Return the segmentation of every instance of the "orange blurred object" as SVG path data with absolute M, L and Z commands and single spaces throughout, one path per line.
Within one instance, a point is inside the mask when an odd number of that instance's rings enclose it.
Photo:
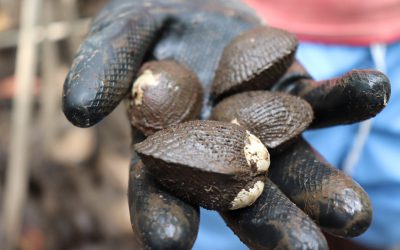
M 10 76 L 5 78 L 0 81 L 0 100 L 7 100 L 11 99 L 15 96 L 16 92 L 16 80 L 15 76 Z M 34 96 L 38 96 L 40 92 L 40 79 L 36 77 L 34 91 Z
M 40 229 L 36 228 L 29 228 L 25 230 L 24 230 L 21 236 L 20 241 L 20 249 L 23 250 L 41 250 L 45 249 L 45 238 L 44 234 Z

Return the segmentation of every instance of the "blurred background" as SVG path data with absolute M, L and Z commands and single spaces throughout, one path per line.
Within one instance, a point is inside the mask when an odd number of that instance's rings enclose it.
M 100 125 L 87 129 L 74 128 L 65 118 L 61 109 L 62 85 L 75 52 L 88 30 L 91 18 L 106 1 L 102 0 L 0 0 L 0 240 L 0 250 L 13 249 L 33 250 L 50 249 L 136 249 L 130 224 L 126 191 L 128 179 L 130 133 L 124 109 L 120 107 Z M 6 238 L 10 242 L 14 242 L 14 246 L 6 245 Z

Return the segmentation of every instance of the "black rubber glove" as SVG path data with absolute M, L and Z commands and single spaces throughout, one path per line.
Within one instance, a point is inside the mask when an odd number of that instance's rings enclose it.
M 260 26 L 261 22 L 246 6 L 236 1 L 198 0 L 189 1 L 177 0 L 128 1 L 112 1 L 95 19 L 88 37 L 79 50 L 64 85 L 63 108 L 68 119 L 77 126 L 86 127 L 93 125 L 109 114 L 128 93 L 140 67 L 145 61 L 170 59 L 184 65 L 196 73 L 203 87 L 205 103 L 202 116 L 208 118 L 211 104 L 211 85 L 224 48 L 236 37 L 243 32 Z M 327 249 L 327 244 L 317 225 L 331 233 L 341 236 L 354 236 L 365 231 L 371 221 L 371 206 L 363 190 L 350 179 L 320 160 L 304 141 L 299 140 L 282 153 L 277 153 L 275 164 L 273 155 L 269 176 L 279 187 L 267 178 L 263 194 L 251 207 L 229 212 L 220 212 L 224 219 L 244 243 L 253 249 Z M 190 249 L 196 237 L 198 225 L 198 206 L 189 204 L 165 191 L 151 177 L 134 152 L 131 167 L 129 197 L 132 227 L 146 249 Z M 325 105 L 327 95 L 340 96 L 333 88 L 326 88 L 309 95 L 314 98 L 307 98 L 310 89 L 319 89 L 312 81 L 299 82 L 299 78 L 290 71 L 273 88 L 302 96 L 312 104 L 316 117 L 315 121 L 322 119 L 327 125 L 325 112 L 332 112 L 332 105 Z M 230 77 L 246 84 L 235 87 L 214 88 L 213 97 L 218 101 L 235 93 L 250 89 L 269 89 L 290 64 L 294 56 L 286 56 L 283 64 L 272 63 L 274 75 L 270 77 L 263 75 L 257 82 L 267 81 L 266 85 L 256 84 L 249 88 L 244 87 L 249 81 L 240 77 Z M 369 101 L 383 103 L 379 97 L 389 98 L 387 78 L 377 73 L 376 85 L 369 82 L 370 77 L 358 78 L 361 86 L 382 86 L 382 95 L 372 97 Z M 349 110 L 361 103 L 358 89 L 354 89 L 349 98 L 344 101 Z M 270 50 L 262 51 L 261 56 L 279 49 L 280 43 L 275 43 Z M 342 98 L 331 98 L 329 103 L 342 103 Z M 235 56 L 228 53 L 221 61 L 229 61 Z M 377 110 L 360 119 L 365 119 L 376 114 L 381 109 Z M 374 77 L 375 73 L 365 72 L 361 75 Z M 290 201 L 294 202 L 309 215 L 311 219 Z M 252 72 L 245 63 L 243 72 Z M 132 142 L 137 143 L 144 138 L 134 138 Z M 256 56 L 251 54 L 246 58 L 251 60 Z M 305 170 L 300 166 L 309 166 L 311 170 Z M 297 87 L 303 91 L 291 91 Z M 289 200 L 279 189 L 289 196 Z M 334 125 L 341 123 L 335 120 Z M 216 82 L 221 81 L 217 76 Z
M 81 46 L 65 82 L 63 100 L 63 109 L 66 116 L 74 125 L 82 127 L 89 127 L 100 121 L 112 111 L 126 95 L 137 73 L 143 62 L 152 59 L 160 60 L 165 59 L 172 59 L 188 67 L 196 72 L 201 82 L 207 89 L 213 78 L 222 51 L 229 41 L 242 32 L 260 25 L 260 20 L 245 6 L 236 1 L 208 0 L 185 1 L 181 0 L 153 0 L 149 1 L 129 0 L 114 0 L 95 17 L 92 27 L 85 42 Z

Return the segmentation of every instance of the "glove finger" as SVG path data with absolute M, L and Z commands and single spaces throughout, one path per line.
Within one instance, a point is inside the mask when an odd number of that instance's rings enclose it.
M 267 91 L 249 91 L 228 97 L 221 101 L 218 105 L 214 107 L 211 118 L 217 120 L 235 123 L 247 129 L 262 141 L 272 155 L 282 151 L 286 146 L 291 144 L 310 124 L 313 118 L 313 112 L 311 106 L 303 99 L 284 93 L 274 93 Z
M 379 113 L 386 105 L 390 97 L 391 88 L 389 79 L 381 72 L 374 70 L 353 70 L 340 77 L 328 80 L 320 81 L 314 81 L 299 63 L 295 62 L 281 80 L 274 86 L 273 90 L 287 92 L 301 97 L 308 101 L 313 108 L 316 117 L 310 127 L 317 128 L 354 123 L 362 121 L 373 117 Z
M 354 237 L 360 235 L 369 227 L 372 217 L 372 210 L 370 201 L 364 190 L 355 182 L 350 178 L 324 161 L 320 155 L 305 141 L 302 138 L 283 153 L 278 155 L 273 159 L 268 176 L 290 199 L 321 226 L 325 231 L 337 236 L 348 237 Z
M 327 243 L 322 233 L 315 223 L 302 211 L 285 196 L 272 181 L 266 178 L 264 191 L 258 199 L 252 206 L 242 209 L 226 212 L 220 212 L 220 214 L 227 224 L 240 239 L 250 248 L 254 250 L 277 249 L 328 249 Z
M 129 190 L 128 194 L 131 220 L 132 227 L 135 234 L 139 239 L 145 249 L 158 250 L 156 249 L 182 250 L 191 249 L 197 236 L 199 224 L 199 207 L 190 205 L 161 189 L 157 186 L 148 174 L 146 168 L 141 161 L 133 160 L 131 164 L 129 179 Z
M 88 127 L 94 125 L 110 113 L 118 104 L 126 94 L 139 68 L 145 54 L 155 37 L 157 29 L 154 21 L 152 17 L 148 15 L 146 11 L 135 8 L 134 9 L 121 5 L 117 8 L 113 8 L 116 4 L 109 4 L 99 15 L 94 22 L 90 32 L 76 55 L 69 73 L 64 84 L 63 99 L 63 110 L 68 120 L 78 127 Z

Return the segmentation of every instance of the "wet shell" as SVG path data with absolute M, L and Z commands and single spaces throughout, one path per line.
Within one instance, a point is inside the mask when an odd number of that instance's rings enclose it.
M 142 67 L 136 80 L 133 85 L 129 106 L 129 113 L 131 124 L 146 135 L 148 135 L 174 124 L 189 120 L 196 119 L 199 117 L 202 105 L 202 87 L 197 77 L 193 72 L 181 65 L 173 61 L 156 61 L 147 63 Z
M 304 140 L 299 140 L 283 153 L 274 157 L 269 174 L 270 179 L 298 206 L 322 227 L 326 231 L 334 235 L 345 237 L 354 237 L 363 233 L 370 225 L 372 218 L 372 209 L 370 201 L 365 191 L 354 181 L 343 173 L 331 166 Z
M 313 117 L 313 112 L 311 106 L 304 100 L 298 97 L 283 93 L 274 93 L 266 91 L 251 91 L 234 95 L 223 100 L 213 109 L 211 119 L 235 123 L 242 126 L 259 138 L 268 149 L 275 150 L 293 141 L 301 133 L 307 128 L 312 121 Z
M 232 210 L 251 205 L 263 191 L 265 177 L 270 163 L 269 154 L 265 146 L 253 135 L 238 125 L 215 121 L 192 121 L 173 126 L 167 129 L 157 132 L 142 142 L 134 146 L 136 150 L 154 178 L 173 194 L 193 204 L 198 204 L 208 209 L 219 210 Z
M 143 245 L 144 249 L 171 249 L 182 250 L 191 249 L 197 236 L 199 221 L 199 207 L 190 205 L 160 188 L 152 179 L 148 173 L 146 168 L 141 161 L 136 162 L 132 162 L 131 165 L 129 180 L 129 204 L 131 219 L 131 224 L 135 235 Z
M 282 76 L 293 61 L 295 52 L 297 47 L 297 40 L 294 35 L 282 30 L 270 27 L 260 27 L 244 33 L 233 40 L 224 50 L 218 67 L 213 85 L 212 93 L 213 97 L 217 101 L 226 96 L 245 90 L 253 90 L 268 89 Z
M 253 250 L 285 249 L 302 250 L 314 249 L 323 250 L 327 250 L 328 246 L 324 237 L 317 225 L 303 212 L 284 195 L 272 181 L 266 178 L 264 191 L 257 201 L 251 206 L 243 209 L 220 213 L 227 224 L 240 239 L 249 247 Z

